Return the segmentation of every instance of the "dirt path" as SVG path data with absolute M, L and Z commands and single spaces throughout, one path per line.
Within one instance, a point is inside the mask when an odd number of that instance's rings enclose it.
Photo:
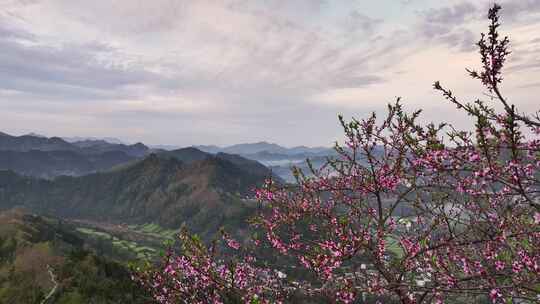
M 52 281 L 54 285 L 50 292 L 49 293 L 44 299 L 41 303 L 42 304 L 46 304 L 51 297 L 53 296 L 56 291 L 58 287 L 58 283 L 57 283 L 55 274 L 53 273 L 52 268 L 50 265 L 47 265 L 48 272 Z

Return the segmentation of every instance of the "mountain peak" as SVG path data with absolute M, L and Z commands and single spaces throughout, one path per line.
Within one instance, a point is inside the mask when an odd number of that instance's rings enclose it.
M 198 161 L 204 160 L 211 157 L 211 154 L 202 151 L 194 147 L 187 147 L 170 151 L 166 151 L 159 154 L 161 156 L 167 158 L 173 158 L 178 160 L 184 163 L 189 164 Z
M 147 149 L 148 147 L 142 143 L 140 142 L 138 142 L 132 145 L 131 146 L 136 148 L 140 148 Z
M 123 141 L 117 138 L 111 137 L 102 137 L 104 138 L 96 137 L 81 137 L 78 136 L 74 137 L 61 137 L 66 141 L 71 143 L 82 142 L 103 141 L 107 143 L 114 144 L 125 144 Z
M 37 133 L 31 132 L 22 136 L 26 136 L 37 137 L 42 138 L 46 138 L 48 137 Z

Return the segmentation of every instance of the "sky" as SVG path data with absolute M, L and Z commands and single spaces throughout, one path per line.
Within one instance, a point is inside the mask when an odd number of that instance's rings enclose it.
M 239 143 L 266 141 L 288 146 L 329 146 L 343 134 L 336 116 L 363 118 L 373 111 L 383 117 L 387 104 L 400 96 L 407 110 L 424 109 L 423 121 L 450 121 L 460 128 L 469 128 L 468 120 L 431 88 L 437 79 L 465 101 L 488 97 L 478 82 L 469 78 L 464 68 L 480 66 L 475 43 L 487 26 L 486 13 L 493 1 L 479 0 L 264 0 L 0 0 L 0 131 L 15 135 L 33 132 L 48 136 L 116 137 L 125 141 L 184 146 L 203 144 L 227 145 Z M 505 70 L 504 95 L 523 112 L 533 112 L 540 108 L 540 0 L 502 0 L 503 11 L 501 32 L 510 37 L 512 53 Z

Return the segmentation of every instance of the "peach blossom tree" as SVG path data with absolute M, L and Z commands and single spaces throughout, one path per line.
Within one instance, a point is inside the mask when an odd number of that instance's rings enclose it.
M 464 102 L 437 81 L 433 88 L 475 122 L 474 131 L 459 130 L 447 123 L 422 125 L 419 121 L 421 111 L 406 113 L 399 100 L 388 106 L 388 112 L 382 119 L 373 115 L 361 120 L 346 121 L 340 116 L 346 139 L 343 145 L 336 145 L 337 155 L 320 168 L 314 168 L 309 176 L 296 169 L 296 185 L 279 185 L 270 179 L 255 193 L 264 210 L 251 223 L 260 236 L 239 242 L 223 232 L 223 247 L 215 243 L 208 246 L 186 232 L 180 235 L 182 246 L 181 254 L 169 253 L 158 266 L 139 272 L 135 276 L 159 303 L 272 303 L 293 302 L 299 299 L 336 303 L 394 302 L 399 303 L 472 303 L 483 299 L 496 303 L 536 303 L 540 300 L 540 115 L 528 115 L 519 111 L 501 92 L 502 72 L 509 50 L 509 39 L 498 34 L 500 6 L 495 5 L 488 11 L 489 29 L 478 42 L 482 68 L 478 71 L 468 70 L 471 77 L 482 82 L 489 96 L 487 101 Z M 502 110 L 496 111 L 497 102 Z

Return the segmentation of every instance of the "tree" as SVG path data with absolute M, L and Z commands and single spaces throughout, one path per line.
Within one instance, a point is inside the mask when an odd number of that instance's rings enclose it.
M 346 137 L 345 146 L 335 145 L 340 157 L 329 160 L 322 168 L 312 169 L 313 176 L 309 177 L 296 170 L 297 185 L 281 186 L 270 180 L 257 192 L 258 199 L 267 207 L 253 222 L 253 230 L 263 232 L 265 239 L 254 238 L 241 245 L 224 233 L 224 240 L 233 254 L 219 254 L 216 243 L 206 246 L 185 231 L 181 236 L 182 255 L 170 253 L 163 259 L 162 268 L 139 271 L 138 279 L 160 303 L 270 303 L 287 301 L 300 292 L 304 297 L 342 303 L 384 300 L 405 303 L 445 303 L 459 301 L 467 303 L 488 299 L 495 303 L 540 301 L 540 117 L 523 114 L 503 96 L 500 87 L 504 63 L 509 54 L 507 37 L 501 38 L 498 33 L 500 6 L 494 5 L 488 12 L 490 23 L 488 33 L 482 35 L 478 44 L 482 65 L 481 71 L 468 70 L 471 77 L 481 81 L 489 93 L 489 101 L 463 102 L 437 81 L 433 88 L 476 122 L 474 131 L 461 131 L 446 123 L 421 125 L 418 121 L 421 111 L 406 114 L 399 100 L 388 107 L 388 115 L 379 121 L 374 113 L 366 119 L 347 122 L 340 116 Z M 280 263 L 264 261 L 256 248 L 272 249 Z M 500 103 L 504 110 L 497 112 L 493 103 Z

